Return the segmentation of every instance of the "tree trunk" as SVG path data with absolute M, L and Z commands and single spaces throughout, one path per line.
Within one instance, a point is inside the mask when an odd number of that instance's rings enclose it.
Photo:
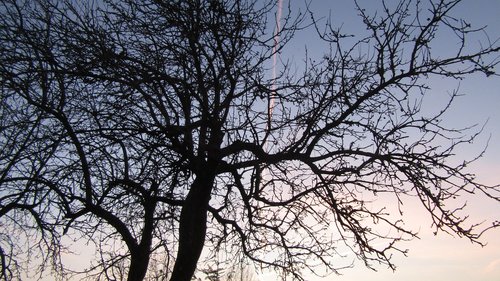
M 212 188 L 214 183 L 215 175 L 206 173 L 202 176 L 198 175 L 194 181 L 184 203 L 180 216 L 179 229 L 179 240 L 177 257 L 170 281 L 190 281 L 196 269 L 198 261 L 204 246 L 206 231 L 208 205 Z
M 145 212 L 144 217 L 144 227 L 142 231 L 141 242 L 137 246 L 131 253 L 130 269 L 128 274 L 127 281 L 140 281 L 144 280 L 147 272 L 150 259 L 152 240 L 153 236 L 154 220 L 154 214 L 157 204 L 157 202 L 153 200 L 149 197 L 145 198 L 144 208 Z
M 140 250 L 135 254 L 131 256 L 130 269 L 128 276 L 127 281 L 140 281 L 144 280 L 144 278 L 147 272 L 150 258 L 149 256 L 150 252 L 150 249 L 145 249 L 142 251 Z

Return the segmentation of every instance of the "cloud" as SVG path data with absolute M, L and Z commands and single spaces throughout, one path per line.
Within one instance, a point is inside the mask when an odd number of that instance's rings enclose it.
M 483 270 L 484 273 L 491 273 L 497 270 L 500 270 L 500 259 L 495 259 L 488 263 L 488 264 Z

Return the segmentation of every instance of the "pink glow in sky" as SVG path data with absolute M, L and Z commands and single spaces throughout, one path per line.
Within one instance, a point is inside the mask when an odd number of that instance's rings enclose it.
M 410 203 L 405 206 L 409 215 L 405 217 L 405 222 L 420 232 L 420 238 L 401 245 L 410 250 L 408 256 L 395 255 L 393 260 L 398 267 L 395 272 L 384 267 L 377 267 L 377 272 L 368 269 L 360 262 L 356 262 L 354 268 L 342 271 L 342 276 L 331 275 L 325 278 L 309 277 L 311 281 L 329 280 L 344 281 L 415 281 L 419 280 L 432 281 L 444 281 L 448 280 L 459 281 L 500 281 L 500 229 L 495 229 L 484 234 L 483 241 L 488 244 L 483 248 L 466 240 L 441 233 L 436 236 L 432 235 L 430 218 L 416 205 Z M 466 94 L 459 99 L 446 117 L 448 124 L 457 127 L 487 123 L 482 137 L 468 150 L 460 151 L 462 158 L 470 157 L 479 151 L 490 138 L 486 155 L 474 164 L 473 171 L 485 184 L 500 184 L 500 76 L 487 77 L 483 75 L 476 75 L 460 82 L 460 92 Z M 494 41 L 500 38 L 500 0 L 470 0 L 462 2 L 455 10 L 454 15 L 467 21 L 478 27 L 486 25 L 490 40 Z M 309 6 L 318 18 L 331 16 L 333 26 L 343 26 L 344 31 L 353 31 L 360 22 L 352 0 L 321 1 L 313 0 Z M 467 198 L 471 220 L 476 222 L 497 220 L 500 213 L 499 203 L 483 201 L 480 197 Z M 282 55 L 300 62 L 306 45 L 310 54 L 321 56 L 322 47 L 312 44 L 311 34 L 306 33 L 297 35 L 291 46 L 283 50 Z M 437 96 L 429 104 L 439 101 L 439 96 L 457 88 L 459 82 L 449 81 L 431 81 L 432 89 L 426 94 Z M 365 0 L 357 2 L 369 11 L 382 2 Z M 267 278 L 274 278 L 271 274 L 260 278 L 264 280 L 275 280 Z M 443 45 L 437 47 L 445 49 L 452 46 Z M 299 1 L 291 3 L 300 6 Z M 500 72 L 498 65 L 495 72 Z M 390 4 L 396 1 L 386 1 Z
M 384 267 L 376 267 L 377 272 L 367 269 L 361 262 L 356 262 L 354 268 L 341 271 L 342 276 L 331 275 L 325 278 L 310 277 L 309 281 L 322 281 L 326 280 L 343 281 L 448 281 L 500 281 L 500 228 L 485 234 L 483 241 L 489 244 L 483 248 L 468 241 L 442 233 L 437 236 L 433 235 L 430 228 L 431 222 L 418 205 L 409 202 L 405 205 L 406 211 L 405 222 L 420 232 L 420 238 L 400 245 L 410 250 L 407 257 L 395 255 L 393 260 L 397 267 L 396 273 Z M 459 99 L 447 116 L 449 124 L 465 125 L 482 124 L 488 120 L 483 136 L 479 138 L 477 144 L 461 152 L 466 157 L 473 155 L 479 151 L 489 138 L 489 146 L 486 154 L 473 168 L 480 180 L 488 184 L 500 184 L 500 79 L 497 75 L 488 78 L 478 75 L 460 82 L 460 91 L 466 95 Z M 318 18 L 331 16 L 334 27 L 342 24 L 345 30 L 356 30 L 356 26 L 359 22 L 352 0 L 277 0 L 277 30 L 281 29 L 279 25 L 283 6 L 292 1 L 292 9 L 303 7 L 304 1 L 311 2 L 310 7 Z M 467 19 L 476 26 L 489 25 L 488 31 L 492 40 L 500 37 L 500 0 L 469 0 L 463 2 L 455 11 L 457 17 Z M 302 61 L 306 44 L 311 53 L 321 56 L 321 46 L 312 44 L 314 33 L 309 29 L 299 34 L 280 55 L 294 59 L 298 62 Z M 493 202 L 484 202 L 479 198 L 470 198 L 468 212 L 475 221 L 489 221 L 498 219 L 500 212 L 500 205 Z M 428 94 L 438 96 L 456 88 L 457 84 L 450 81 L 444 82 L 434 81 L 432 90 Z M 364 0 L 358 2 L 368 10 L 381 2 L 377 0 Z M 278 56 L 273 56 L 272 78 L 276 78 Z M 276 280 L 272 274 L 259 276 L 262 281 Z M 82 263 L 81 258 L 73 256 L 74 260 L 66 261 L 75 264 Z M 271 113 L 275 101 L 270 97 L 269 112 Z M 279 36 L 275 36 L 275 45 L 279 43 Z M 81 250 L 82 256 L 92 254 Z M 389 4 L 397 0 L 386 0 Z

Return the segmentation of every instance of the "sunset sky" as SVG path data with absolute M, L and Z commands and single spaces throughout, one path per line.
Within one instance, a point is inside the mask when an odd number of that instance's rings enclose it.
M 399 248 L 410 250 L 406 256 L 395 252 L 392 260 L 397 268 L 395 272 L 383 265 L 374 265 L 376 271 L 369 269 L 351 253 L 341 253 L 351 258 L 353 264 L 352 268 L 342 270 L 340 275 L 331 275 L 324 277 L 309 275 L 305 276 L 307 281 L 448 281 L 500 281 L 500 228 L 490 230 L 484 234 L 481 241 L 488 245 L 482 247 L 467 240 L 441 232 L 435 236 L 431 227 L 432 220 L 420 203 L 408 197 L 404 201 L 404 217 L 405 227 L 419 233 L 419 239 L 399 243 Z M 450 93 L 458 89 L 463 95 L 458 98 L 448 113 L 444 115 L 444 125 L 453 128 L 461 128 L 476 125 L 478 129 L 484 126 L 483 131 L 474 144 L 462 146 L 454 160 L 474 158 L 487 146 L 486 154 L 470 167 L 470 171 L 477 175 L 478 181 L 488 185 L 500 185 L 500 76 L 495 75 L 487 77 L 483 74 L 474 74 L 461 81 L 429 77 L 428 84 L 431 88 L 426 94 L 423 103 L 425 112 L 436 112 L 445 104 Z M 353 0 L 282 0 L 282 12 L 275 12 L 285 18 L 289 12 L 295 14 L 305 9 L 305 3 L 310 3 L 309 7 L 320 25 L 326 23 L 329 18 L 333 26 L 341 26 L 346 33 L 363 36 L 367 32 L 357 14 Z M 475 27 L 487 26 L 485 32 L 472 37 L 470 44 L 465 48 L 475 49 L 488 40 L 495 42 L 500 41 L 500 0 L 465 0 L 455 9 L 454 16 L 468 20 Z M 269 60 L 269 73 L 280 70 L 279 63 L 285 61 L 299 72 L 306 52 L 312 57 L 321 57 L 327 50 L 324 43 L 319 41 L 313 27 L 297 32 L 296 37 L 280 52 L 279 57 Z M 467 203 L 466 214 L 470 215 L 469 223 L 482 223 L 486 226 L 500 219 L 500 204 L 482 196 L 462 197 Z M 71 241 L 72 237 L 64 237 L 75 249 L 75 255 L 64 255 L 64 264 L 77 269 L 87 267 L 94 250 L 87 241 L 79 240 Z M 449 40 L 448 35 L 437 33 L 444 36 L 436 39 L 438 43 L 433 50 L 439 53 L 456 48 L 456 41 Z M 359 4 L 369 13 L 377 10 L 383 0 L 358 0 Z M 395 202 L 382 195 L 374 204 L 376 207 L 387 206 L 388 210 L 396 210 Z M 273 272 L 264 272 L 258 275 L 260 281 L 279 281 Z M 401 0 L 385 0 L 390 5 Z M 500 64 L 495 69 L 500 75 Z M 272 64 L 278 64 L 274 70 Z M 210 143 L 207 148 L 213 149 Z M 500 61 L 500 53 L 496 60 Z M 322 274 L 320 267 L 317 272 Z M 425 3 L 430 0 L 420 0 Z M 262 107 L 267 109 L 267 104 Z
M 308 280 L 359 281 L 363 280 L 378 281 L 411 281 L 415 280 L 436 281 L 448 280 L 461 281 L 500 281 L 500 229 L 489 231 L 484 235 L 483 240 L 488 245 L 484 247 L 472 244 L 467 240 L 441 233 L 435 237 L 432 233 L 430 219 L 417 204 L 409 202 L 404 206 L 408 211 L 404 221 L 420 232 L 420 239 L 402 244 L 409 249 L 408 257 L 396 254 L 393 260 L 398 267 L 395 272 L 382 266 L 377 267 L 377 272 L 365 268 L 362 263 L 356 262 L 354 268 L 342 271 L 342 276 L 330 276 L 326 278 L 312 278 Z M 455 104 L 447 116 L 446 123 L 456 127 L 477 124 L 486 124 L 484 132 L 474 145 L 461 151 L 459 157 L 470 157 L 479 152 L 489 139 L 489 143 L 486 155 L 474 164 L 473 170 L 484 183 L 500 184 L 500 80 L 498 76 L 486 78 L 485 75 L 474 75 L 460 82 L 443 80 L 431 81 L 432 89 L 427 95 L 434 95 L 436 100 L 431 99 L 428 104 L 439 104 L 440 97 L 460 86 L 461 93 L 465 94 Z M 486 25 L 490 40 L 500 39 L 500 0 L 479 0 L 477 1 L 464 1 L 455 10 L 454 15 L 467 20 L 477 27 Z M 320 1 L 313 0 L 310 7 L 318 18 L 331 16 L 333 24 L 342 24 L 344 30 L 356 32 L 360 22 L 351 0 Z M 475 222 L 485 221 L 489 222 L 499 219 L 500 205 L 482 198 L 472 197 L 467 198 L 471 220 Z M 311 33 L 305 32 L 297 37 L 288 48 L 284 50 L 282 56 L 298 59 L 305 49 L 306 44 L 309 53 L 321 55 L 321 47 L 312 43 Z M 358 1 L 368 11 L 374 10 L 381 1 L 370 1 Z M 261 276 L 261 280 L 271 280 L 271 275 Z M 292 10 L 298 6 L 298 2 L 292 2 Z M 284 0 L 283 6 L 287 7 L 289 0 Z M 443 44 L 442 49 L 454 47 Z M 478 40 L 472 40 L 472 44 L 478 44 Z M 395 0 L 390 0 L 386 3 L 395 3 Z M 498 65 L 496 72 L 500 72 Z

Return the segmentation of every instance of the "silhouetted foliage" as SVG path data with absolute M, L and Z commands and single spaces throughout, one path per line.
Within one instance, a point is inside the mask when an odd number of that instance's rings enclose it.
M 461 1 L 401 1 L 396 5 L 387 5 L 375 15 L 359 6 L 357 11 L 369 34 L 359 40 L 327 24 L 325 29 L 316 21 L 309 27 L 326 46 L 323 58 L 315 61 L 304 56 L 305 64 L 296 70 L 284 63 L 276 80 L 269 75 L 273 53 L 282 51 L 297 32 L 308 25 L 309 13 L 285 12 L 276 49 L 273 28 L 276 22 L 274 1 L 234 0 L 17 1 L 2 0 L 0 10 L 0 55 L 1 95 L 0 124 L 0 252 L 3 278 L 10 280 L 30 271 L 38 263 L 37 275 L 50 266 L 60 277 L 74 276 L 60 260 L 72 240 L 89 242 L 98 252 L 90 267 L 78 276 L 95 280 L 118 279 L 191 280 L 203 249 L 243 254 L 248 260 L 297 279 L 320 265 L 336 273 L 341 250 L 346 248 L 369 266 L 380 263 L 392 266 L 390 255 L 401 251 L 397 242 L 417 235 L 400 220 L 370 203 L 386 193 L 395 195 L 395 205 L 408 196 L 420 200 L 434 222 L 435 229 L 458 234 L 478 243 L 480 231 L 449 200 L 463 194 L 481 193 L 498 202 L 499 188 L 480 184 L 465 170 L 468 160 L 456 165 L 448 160 L 462 144 L 470 143 L 478 132 L 444 127 L 440 119 L 448 106 L 431 117 L 423 113 L 420 102 L 427 89 L 427 77 L 460 79 L 478 71 L 491 76 L 498 61 L 499 41 L 485 41 L 480 49 L 466 48 L 468 35 L 478 31 L 462 20 L 453 18 L 449 12 Z M 459 43 L 445 53 L 434 54 L 432 47 L 439 31 L 450 35 Z M 381 226 L 392 231 L 377 231 Z

